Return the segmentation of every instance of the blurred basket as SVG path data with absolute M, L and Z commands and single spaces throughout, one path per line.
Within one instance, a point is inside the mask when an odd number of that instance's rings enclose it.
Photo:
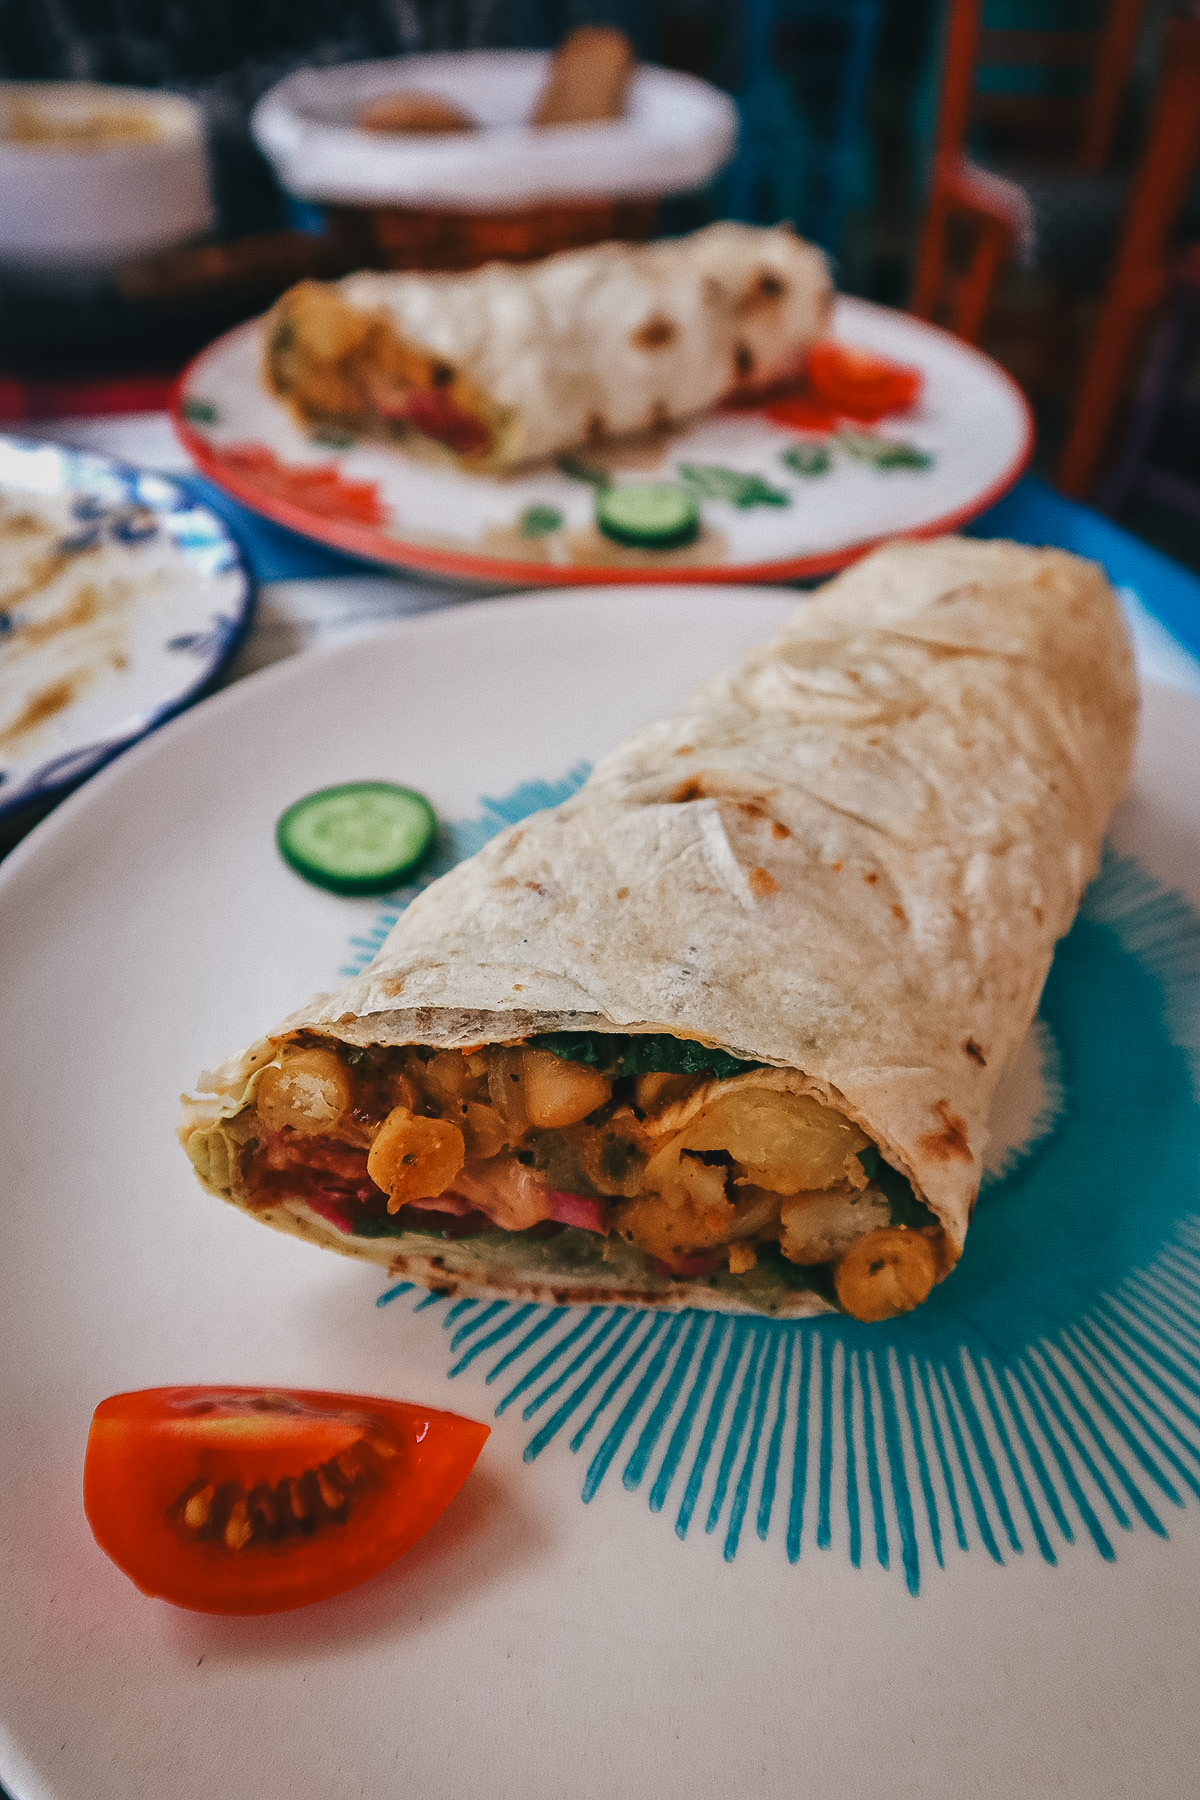
M 508 212 L 462 212 L 428 208 L 330 206 L 326 210 L 332 233 L 352 263 L 401 270 L 468 270 L 493 260 L 520 262 L 535 260 L 553 253 L 610 240 L 644 241 L 654 234 L 659 213 L 656 199 L 549 204 Z
M 708 84 L 669 70 L 640 67 L 631 83 L 625 115 L 614 121 L 536 129 L 528 123 L 548 70 L 549 56 L 540 52 L 475 52 L 415 57 L 296 72 L 263 97 L 253 116 L 254 135 L 289 195 L 322 208 L 339 242 L 350 247 L 356 260 L 391 268 L 466 269 L 494 259 L 523 261 L 613 238 L 645 239 L 655 230 L 659 198 L 702 188 L 728 159 L 736 143 L 737 111 L 728 97 Z M 443 135 L 383 135 L 358 129 L 354 121 L 368 100 L 406 89 L 438 93 L 479 122 L 477 131 Z

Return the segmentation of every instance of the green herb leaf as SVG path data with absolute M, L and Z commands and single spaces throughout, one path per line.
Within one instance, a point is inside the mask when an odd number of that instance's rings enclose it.
M 773 487 L 760 476 L 717 465 L 688 464 L 679 464 L 678 473 L 683 481 L 703 498 L 725 502 L 743 510 L 761 505 L 790 506 L 792 497 L 783 490 Z
M 846 453 L 857 460 L 864 461 L 883 471 L 898 469 L 925 470 L 934 466 L 935 456 L 910 442 L 885 437 L 879 434 L 843 428 L 836 434 L 837 442 Z
M 547 1050 L 565 1060 L 587 1064 L 612 1077 L 655 1072 L 698 1074 L 708 1073 L 723 1079 L 764 1065 L 738 1058 L 719 1048 L 667 1034 L 628 1035 L 593 1032 L 557 1032 L 537 1035 L 528 1040 L 532 1047 Z
M 536 539 L 560 530 L 564 522 L 564 516 L 560 510 L 550 505 L 534 503 L 525 509 L 518 522 L 518 532 L 524 537 Z
M 832 456 L 827 442 L 805 441 L 796 444 L 781 452 L 781 461 L 797 475 L 807 478 L 819 476 L 828 472 L 832 466 Z
M 183 402 L 182 410 L 185 418 L 192 423 L 197 424 L 216 425 L 219 421 L 219 412 L 215 404 L 200 398 L 189 398 Z
M 876 1146 L 871 1145 L 858 1153 L 858 1159 L 869 1179 L 881 1188 L 889 1203 L 891 1225 L 918 1229 L 939 1223 L 936 1216 L 917 1198 L 907 1177 L 884 1160 Z
M 598 488 L 606 488 L 612 484 L 612 476 L 608 470 L 587 463 L 572 453 L 562 453 L 556 460 L 556 465 L 561 473 L 571 479 L 577 480 Z

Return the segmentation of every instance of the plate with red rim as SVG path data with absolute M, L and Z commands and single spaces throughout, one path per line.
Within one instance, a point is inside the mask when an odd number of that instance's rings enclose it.
M 923 386 L 916 405 L 870 426 L 871 438 L 914 449 L 907 466 L 887 466 L 863 439 L 863 424 L 787 403 L 724 409 L 645 442 L 625 444 L 585 460 L 614 481 L 680 481 L 688 468 L 757 479 L 771 497 L 752 504 L 701 493 L 701 533 L 691 544 L 666 550 L 637 549 L 614 542 L 596 529 L 594 484 L 547 463 L 502 476 L 464 471 L 435 449 L 420 454 L 381 441 L 309 429 L 266 388 L 261 375 L 263 320 L 252 321 L 226 334 L 197 357 L 181 378 L 172 406 L 175 428 L 202 472 L 246 507 L 311 538 L 359 557 L 464 581 L 561 586 L 619 582 L 782 581 L 816 576 L 849 564 L 878 541 L 898 534 L 924 536 L 958 528 L 999 499 L 1022 473 L 1032 449 L 1033 427 L 1027 401 L 994 362 L 935 326 L 844 295 L 835 308 L 834 338 L 920 371 Z M 783 459 L 789 450 L 816 441 L 829 447 L 828 468 L 805 475 Z

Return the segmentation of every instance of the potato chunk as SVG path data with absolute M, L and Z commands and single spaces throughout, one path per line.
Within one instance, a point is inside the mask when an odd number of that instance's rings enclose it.
M 805 1193 L 784 1199 L 781 1208 L 780 1248 L 785 1257 L 797 1264 L 811 1266 L 837 1260 L 861 1237 L 890 1225 L 890 1207 L 885 1194 L 877 1187 L 871 1186 L 857 1195 L 844 1188 Z
M 395 1212 L 408 1201 L 436 1197 L 444 1192 L 460 1171 L 466 1156 L 462 1131 L 448 1121 L 417 1116 L 401 1105 L 390 1112 L 373 1140 L 367 1161 L 368 1175 L 388 1196 L 388 1212 Z
M 565 1060 L 548 1051 L 526 1048 L 522 1056 L 525 1110 L 530 1124 L 542 1129 L 561 1129 L 580 1121 L 606 1103 L 611 1096 L 611 1083 L 602 1074 L 586 1065 Z
M 847 1162 L 869 1142 L 858 1126 L 809 1095 L 799 1095 L 774 1088 L 740 1084 L 730 1092 L 719 1093 L 694 1116 L 680 1133 L 663 1144 L 647 1166 L 644 1186 L 669 1195 L 680 1183 L 680 1158 L 688 1153 L 725 1152 L 735 1165 L 735 1183 L 754 1186 L 779 1194 L 807 1193 L 847 1181 Z
M 784 1194 L 827 1187 L 844 1178 L 846 1158 L 867 1146 L 868 1139 L 854 1123 L 809 1095 L 798 1095 L 765 1088 L 747 1087 L 717 1098 L 688 1126 L 684 1134 L 685 1148 L 702 1152 L 724 1150 L 745 1169 L 745 1178 L 757 1186 Z
M 309 1135 L 331 1134 L 350 1109 L 352 1098 L 349 1072 L 334 1051 L 318 1047 L 283 1049 L 278 1065 L 270 1065 L 261 1073 L 255 1101 L 259 1118 L 269 1131 L 287 1128 Z

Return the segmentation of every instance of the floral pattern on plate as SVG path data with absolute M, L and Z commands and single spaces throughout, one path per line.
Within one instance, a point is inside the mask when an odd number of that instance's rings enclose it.
M 88 774 L 198 695 L 234 649 L 247 623 L 252 591 L 250 575 L 226 526 L 175 480 L 119 464 L 101 455 L 7 437 L 0 439 L 0 816 L 43 802 Z

